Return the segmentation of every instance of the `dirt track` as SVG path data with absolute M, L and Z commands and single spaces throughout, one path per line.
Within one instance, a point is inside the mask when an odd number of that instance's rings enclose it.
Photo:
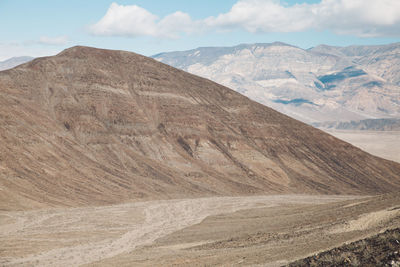
M 15 265 L 66 266 L 73 266 L 95 262 L 133 251 L 135 248 L 151 244 L 155 240 L 189 226 L 197 224 L 207 217 L 224 213 L 230 213 L 240 210 L 271 207 L 296 203 L 309 204 L 318 204 L 349 199 L 353 197 L 339 196 L 317 196 L 282 195 L 278 196 L 232 197 L 190 199 L 144 202 L 111 206 L 65 209 L 42 210 L 25 212 L 0 212 L 0 265 L 11 266 Z

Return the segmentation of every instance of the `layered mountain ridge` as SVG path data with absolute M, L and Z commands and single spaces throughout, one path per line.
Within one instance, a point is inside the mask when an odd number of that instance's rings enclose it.
M 125 201 L 189 197 L 278 193 L 373 194 L 400 190 L 400 165 L 368 154 L 319 130 L 288 117 L 253 101 L 228 88 L 134 53 L 83 47 L 72 47 L 53 57 L 37 58 L 30 62 L 0 73 L 0 191 L 0 210 L 26 209 L 50 206 L 75 206 L 120 203 Z
M 197 75 L 216 81 L 237 91 L 260 103 L 264 104 L 290 116 L 307 123 L 313 123 L 331 121 L 345 121 L 382 118 L 400 118 L 400 43 L 377 46 L 360 46 L 338 47 L 322 45 L 307 50 L 278 42 L 269 44 L 244 44 L 233 47 L 209 47 L 177 52 L 170 52 L 158 54 L 152 57 L 165 63 Z

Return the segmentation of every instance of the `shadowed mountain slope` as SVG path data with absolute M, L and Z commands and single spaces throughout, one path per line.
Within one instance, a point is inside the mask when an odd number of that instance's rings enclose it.
M 308 193 L 371 194 L 400 190 L 400 165 L 368 154 L 319 130 L 290 118 L 211 81 L 189 74 L 151 59 L 129 52 L 105 50 L 86 47 L 72 47 L 53 57 L 39 58 L 10 70 L 0 72 L 0 209 L 23 209 L 47 206 L 71 206 L 118 203 L 130 200 L 208 196 L 215 195 L 242 195 L 272 193 Z

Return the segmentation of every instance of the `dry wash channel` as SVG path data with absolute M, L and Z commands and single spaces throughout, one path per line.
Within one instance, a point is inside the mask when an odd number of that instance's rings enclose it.
M 21 264 L 25 266 L 35 265 L 42 266 L 74 266 L 91 263 L 129 253 L 146 245 L 151 245 L 155 240 L 185 228 L 199 223 L 209 216 L 256 208 L 275 207 L 294 203 L 311 204 L 327 203 L 353 198 L 344 196 L 320 196 L 281 195 L 277 196 L 229 197 L 221 197 L 141 202 L 129 204 L 96 207 L 61 209 L 53 209 L 19 212 L 0 212 L 0 265 L 17 266 Z

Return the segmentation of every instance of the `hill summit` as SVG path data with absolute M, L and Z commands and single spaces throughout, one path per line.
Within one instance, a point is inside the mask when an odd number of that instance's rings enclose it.
M 135 53 L 83 47 L 72 47 L 55 56 L 41 58 L 0 73 L 0 209 L 25 209 L 47 206 L 71 206 L 119 203 L 126 201 L 167 198 L 278 193 L 373 194 L 400 190 L 400 165 L 368 154 L 323 132 L 250 100 L 232 90 L 206 79 L 195 76 Z

